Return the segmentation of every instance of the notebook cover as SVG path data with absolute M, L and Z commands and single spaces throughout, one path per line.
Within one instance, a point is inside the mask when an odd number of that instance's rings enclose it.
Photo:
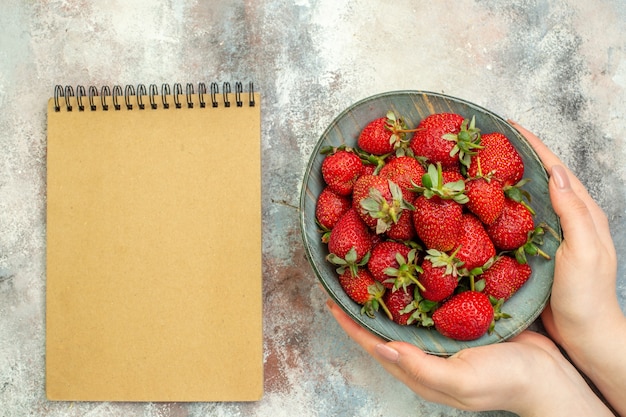
M 200 108 L 195 97 L 195 108 L 126 109 L 123 104 L 120 110 L 55 111 L 52 98 L 48 104 L 46 349 L 46 392 L 50 400 L 127 401 L 255 401 L 263 395 L 261 221 L 260 96 L 255 94 L 256 106 Z

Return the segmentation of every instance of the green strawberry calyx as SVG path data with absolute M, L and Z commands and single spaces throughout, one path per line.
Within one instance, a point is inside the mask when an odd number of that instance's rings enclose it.
M 471 157 L 476 154 L 476 150 L 484 148 L 480 144 L 480 129 L 475 126 L 475 117 L 473 116 L 471 120 L 466 119 L 462 122 L 460 131 L 456 134 L 451 133 L 443 135 L 442 138 L 446 140 L 456 142 L 449 155 L 452 157 L 458 154 L 459 162 L 466 167 L 469 167 L 471 161 Z
M 395 257 L 399 268 L 389 267 L 384 270 L 384 273 L 390 277 L 387 281 L 393 283 L 393 291 L 397 290 L 401 288 L 406 291 L 407 287 L 412 284 L 415 284 L 420 290 L 425 291 L 424 287 L 417 278 L 417 275 L 423 272 L 422 268 L 416 263 L 417 257 L 417 249 L 411 249 L 407 255 L 406 259 L 400 253 L 396 253 Z
M 529 231 L 526 243 L 514 251 L 515 259 L 521 264 L 527 264 L 527 255 L 534 256 L 540 256 L 547 260 L 551 260 L 551 256 L 540 248 L 543 244 L 545 231 L 543 225 L 540 225 Z
M 378 311 L 379 307 L 382 308 L 388 318 L 392 321 L 392 314 L 382 299 L 386 289 L 380 282 L 376 282 L 373 284 L 368 286 L 367 290 L 370 296 L 370 300 L 364 303 L 361 310 L 361 314 L 366 314 L 368 317 L 373 318 L 375 317 L 375 312 Z
M 388 201 L 377 188 L 373 187 L 369 190 L 369 196 L 360 201 L 361 208 L 372 218 L 377 219 L 376 228 L 376 233 L 381 234 L 387 231 L 393 224 L 397 223 L 400 215 L 403 210 L 415 210 L 414 206 L 403 198 L 402 192 L 399 186 L 392 181 L 388 180 L 389 189 L 392 196 L 392 202 Z
M 450 254 L 434 249 L 428 249 L 426 252 L 427 254 L 424 259 L 428 259 L 432 263 L 433 267 L 445 267 L 444 275 L 450 275 L 454 277 L 458 277 L 461 272 L 460 268 L 465 263 L 456 257 L 456 255 L 462 246 L 459 246 Z
M 427 171 L 422 177 L 422 186 L 412 183 L 413 186 L 411 190 L 422 194 L 424 197 L 429 198 L 436 196 L 443 199 L 451 199 L 460 204 L 466 204 L 469 200 L 465 193 L 465 181 L 461 180 L 450 182 L 444 184 L 443 179 L 441 163 L 437 162 L 436 166 L 432 164 L 428 166 Z
M 355 247 L 352 247 L 343 258 L 333 253 L 328 254 L 326 258 L 327 261 L 337 266 L 336 271 L 339 274 L 343 274 L 347 268 L 349 268 L 352 276 L 355 277 L 358 275 L 358 269 L 366 265 L 369 260 L 370 256 L 370 252 L 367 252 L 359 261 Z
M 403 155 L 413 156 L 413 152 L 409 145 L 410 139 L 407 134 L 420 130 L 419 128 L 413 129 L 409 129 L 403 118 L 399 117 L 394 111 L 390 110 L 386 115 L 385 129 L 389 130 L 392 133 L 389 139 L 390 144 L 396 152 L 396 156 L 405 156 Z
M 526 190 L 522 188 L 525 184 L 531 181 L 529 178 L 524 178 L 517 183 L 513 185 L 508 185 L 503 187 L 503 191 L 507 197 L 523 205 L 533 216 L 536 214 L 534 210 L 530 205 L 531 201 L 531 197 L 530 193 Z
M 414 293 L 414 300 L 399 312 L 402 314 L 412 313 L 411 314 L 407 321 L 407 325 L 415 324 L 422 327 L 430 327 L 434 325 L 434 321 L 432 319 L 432 313 L 438 305 L 438 303 L 430 300 L 424 299 L 417 287 L 416 286 Z
M 512 316 L 501 310 L 505 300 L 503 298 L 497 299 L 493 296 L 489 296 L 490 303 L 492 304 L 494 311 L 494 316 L 488 330 L 488 334 L 492 334 L 495 328 L 496 322 L 501 319 L 508 319 Z

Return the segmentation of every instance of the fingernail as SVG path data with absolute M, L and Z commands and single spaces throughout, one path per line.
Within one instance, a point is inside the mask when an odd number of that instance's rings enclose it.
M 507 119 L 507 121 L 508 123 L 513 125 L 517 125 L 517 123 L 511 119 Z
M 375 347 L 376 352 L 384 359 L 392 363 L 397 363 L 399 358 L 399 352 L 383 343 L 379 343 Z
M 565 168 L 559 165 L 554 165 L 551 170 L 551 174 L 554 179 L 557 189 L 565 190 L 570 188 L 570 182 Z

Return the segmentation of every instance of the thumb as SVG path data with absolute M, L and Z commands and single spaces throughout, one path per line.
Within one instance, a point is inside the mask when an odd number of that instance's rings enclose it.
M 589 233 L 595 230 L 595 224 L 588 207 L 585 203 L 577 194 L 572 187 L 568 172 L 562 165 L 554 165 L 551 169 L 551 177 L 549 183 L 549 189 L 551 201 L 556 214 L 559 216 L 564 238 L 570 245 L 578 243 L 588 245 L 589 237 Z

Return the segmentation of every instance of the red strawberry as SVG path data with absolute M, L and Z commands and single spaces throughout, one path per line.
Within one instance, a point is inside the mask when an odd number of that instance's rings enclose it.
M 357 143 L 359 148 L 368 153 L 375 155 L 382 155 L 391 153 L 398 150 L 403 154 L 408 145 L 407 133 L 413 131 L 408 129 L 404 121 L 392 111 L 389 111 L 385 117 L 376 119 L 368 123 L 359 135 Z
M 444 252 L 451 250 L 456 247 L 460 232 L 461 220 L 463 210 L 462 203 L 466 202 L 467 198 L 464 194 L 464 180 L 451 183 L 444 183 L 441 164 L 437 163 L 437 167 L 430 165 L 427 172 L 422 179 L 423 186 L 414 188 L 422 194 L 413 203 L 415 210 L 413 216 L 414 225 L 417 235 L 427 247 Z
M 421 270 L 417 264 L 417 251 L 401 243 L 390 241 L 383 241 L 373 248 L 367 264 L 368 269 L 376 280 L 380 282 L 387 288 L 391 289 L 406 288 L 410 285 L 415 284 L 419 284 L 416 277 Z
M 381 177 L 386 178 L 395 183 L 400 187 L 405 198 L 410 199 L 413 194 L 412 188 L 416 185 L 421 186 L 422 184 L 422 178 L 426 171 L 422 165 L 415 158 L 408 156 L 401 156 L 389 160 L 381 169 L 379 173 Z
M 489 331 L 494 321 L 494 309 L 490 301 L 488 296 L 483 293 L 474 291 L 465 291 L 453 296 L 440 307 L 431 315 L 434 322 L 435 329 L 445 336 L 460 341 L 468 341 L 477 339 Z
M 532 271 L 530 265 L 526 264 L 521 264 L 514 258 L 507 256 L 499 256 L 486 271 L 478 277 L 478 280 L 484 280 L 484 287 L 483 291 L 486 295 L 491 296 L 497 299 L 502 299 L 507 300 L 522 287 L 529 278 Z
M 471 123 L 460 115 L 452 113 L 436 113 L 428 116 L 419 123 L 417 130 L 410 142 L 410 147 L 415 155 L 423 157 L 431 163 L 440 163 L 444 167 L 451 167 L 459 164 L 459 161 L 468 165 L 468 159 L 476 147 L 480 137 L 478 129 L 475 128 L 473 119 Z
M 442 167 L 442 170 L 444 174 L 447 172 L 455 173 L 462 177 L 461 169 L 461 165 L 459 164 L 455 164 L 455 165 L 444 167 Z
M 386 239 L 385 235 L 377 234 L 371 234 L 371 236 L 372 248 L 378 244 L 386 240 Z
M 393 289 L 393 283 L 395 279 L 386 274 L 386 270 L 389 268 L 393 268 L 397 269 L 399 266 L 398 255 L 400 255 L 405 261 L 411 249 L 411 248 L 401 243 L 392 241 L 383 241 L 372 248 L 370 257 L 368 261 L 367 268 L 375 279 L 383 284 L 386 288 Z
M 406 209 L 413 209 L 412 205 L 403 199 L 402 192 L 396 184 L 382 177 L 375 175 L 367 175 L 359 177 L 354 186 L 352 203 L 353 207 L 359 214 L 365 223 L 379 234 L 387 231 L 392 224 L 397 222 L 399 214 Z
M 464 181 L 465 179 L 461 173 L 459 169 L 453 168 L 448 168 L 443 170 L 442 171 L 442 176 L 443 182 L 444 184 L 449 183 L 454 183 L 460 181 Z
M 339 219 L 332 230 L 328 242 L 328 246 L 329 254 L 326 259 L 332 263 L 339 266 L 340 274 L 347 266 L 354 274 L 358 266 L 362 263 L 367 261 L 372 243 L 371 235 L 369 229 L 355 210 L 350 207 Z
M 363 165 L 363 169 L 361 175 L 374 175 L 377 168 L 377 165 L 368 163 L 364 163 Z
M 322 228 L 327 231 L 332 229 L 338 220 L 351 206 L 351 201 L 349 197 L 339 195 L 334 192 L 328 187 L 325 187 L 318 197 L 316 204 L 316 219 Z
M 353 152 L 347 150 L 339 149 L 337 150 L 330 150 L 331 153 L 324 158 L 321 167 L 322 177 L 330 188 L 336 193 L 340 195 L 348 195 L 352 192 L 354 184 L 363 171 L 363 164 L 360 158 Z M 323 152 L 329 152 L 327 149 Z
M 428 199 L 424 196 L 420 196 L 414 201 L 415 211 L 413 218 L 415 230 L 418 237 L 422 240 L 426 247 L 436 249 L 444 252 L 451 250 L 457 246 L 460 232 L 462 213 L 463 211 L 462 206 L 453 200 L 442 199 L 437 196 Z
M 468 180 L 465 185 L 465 192 L 468 199 L 466 207 L 480 219 L 482 223 L 489 225 L 493 223 L 500 215 L 503 209 L 505 196 L 501 182 L 483 177 L 477 177 Z
M 464 263 L 463 267 L 470 272 L 475 268 L 485 265 L 490 259 L 496 255 L 496 251 L 494 245 L 490 239 L 479 219 L 474 215 L 470 213 L 464 213 L 462 219 L 462 224 L 460 236 L 458 243 L 458 250 L 456 254 L 457 258 Z
M 373 318 L 379 307 L 382 307 L 388 317 L 391 318 L 391 314 L 388 310 L 382 299 L 386 289 L 378 282 L 374 279 L 367 269 L 363 268 L 359 268 L 354 275 L 348 270 L 344 271 L 339 277 L 339 283 L 344 291 L 353 301 L 362 306 L 361 313 Z
M 394 291 L 390 290 L 386 291 L 383 297 L 384 302 L 391 314 L 394 322 L 400 325 L 408 325 L 415 307 L 411 305 L 414 301 L 414 286 L 411 286 L 406 289 L 401 288 Z
M 385 234 L 390 239 L 401 241 L 409 241 L 414 239 L 416 235 L 415 229 L 413 223 L 413 210 L 403 210 L 399 215 L 396 223 L 392 224 Z
M 424 259 L 421 265 L 423 271 L 418 280 L 424 288 L 420 293 L 424 298 L 431 301 L 439 302 L 451 296 L 457 288 L 459 279 L 458 274 L 458 269 L 460 266 L 460 261 L 456 258 L 454 254 L 448 255 L 442 252 L 431 249 L 427 251 L 428 255 Z
M 502 182 L 504 186 L 517 184 L 523 178 L 524 170 L 524 164 L 521 156 L 506 136 L 497 132 L 482 135 L 480 141 L 481 149 L 478 149 L 471 161 L 468 170 L 468 176 L 473 177 L 478 176 L 479 165 L 484 174 L 493 173 L 493 178 Z
M 534 221 L 531 213 L 522 203 L 506 198 L 504 204 L 503 210 L 501 214 L 491 225 L 487 226 L 486 231 L 489 236 L 496 247 L 501 250 L 514 250 L 519 248 L 526 244 L 529 238 L 529 234 L 534 230 Z

